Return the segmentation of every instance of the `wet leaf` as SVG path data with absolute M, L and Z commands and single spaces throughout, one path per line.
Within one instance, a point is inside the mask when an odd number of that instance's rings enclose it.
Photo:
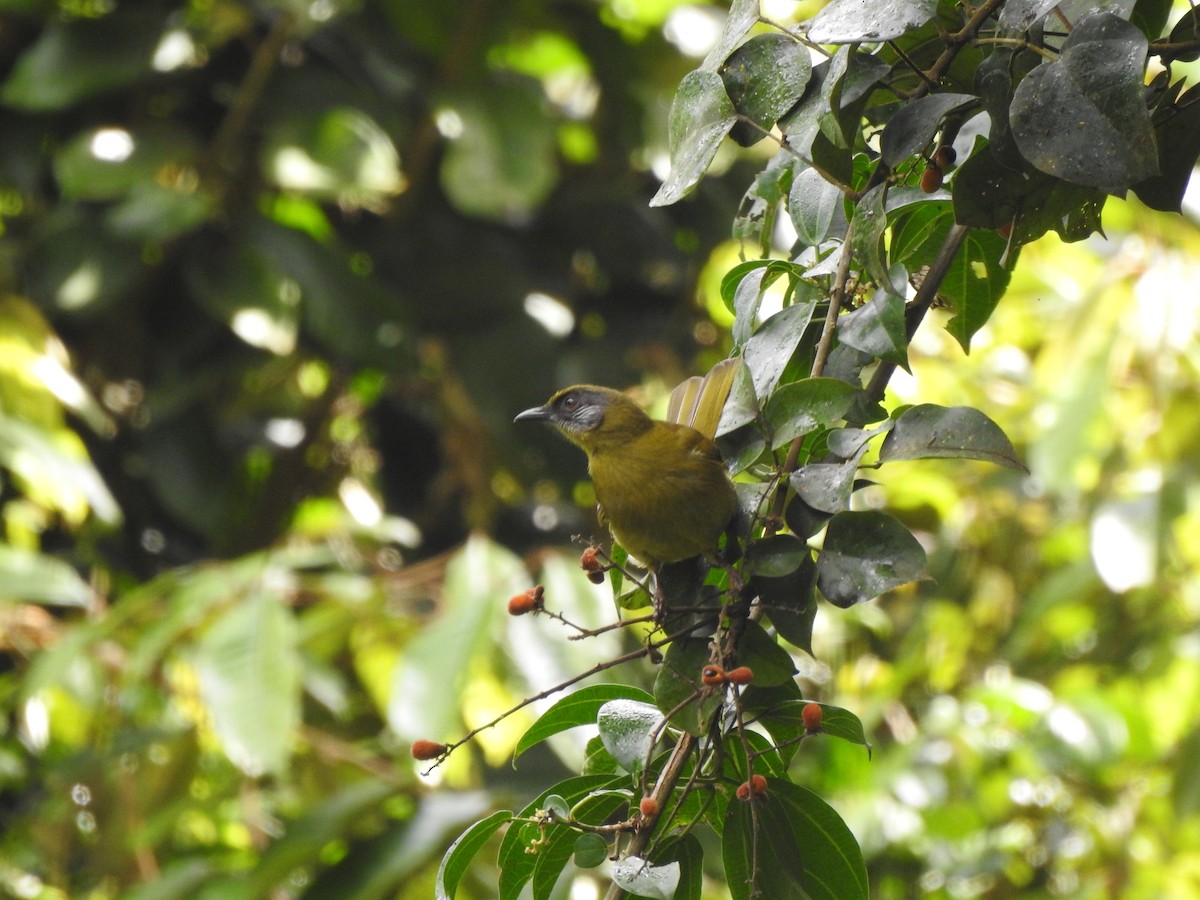
M 867 4 L 859 0 L 835 0 L 826 6 L 811 20 L 808 30 L 808 39 L 821 44 L 833 44 L 886 41 L 897 37 L 928 22 L 934 16 L 937 6 L 936 0 L 879 0 Z
M 845 511 L 834 515 L 828 526 L 823 547 L 817 559 L 818 589 L 834 605 L 846 607 L 871 599 L 887 591 L 925 576 L 926 554 L 920 543 L 898 520 L 884 513 L 874 512 Z
M 880 449 L 880 462 L 933 458 L 961 458 L 982 460 L 1022 471 L 1027 471 L 1013 446 L 998 425 L 979 410 L 968 407 L 943 407 L 930 404 L 923 404 L 906 409 L 896 420 L 894 426 L 885 438 Z
M 685 76 L 681 82 L 672 104 L 668 121 L 668 134 L 671 162 L 671 173 L 650 202 L 650 206 L 664 206 L 673 204 L 691 192 L 705 174 L 721 143 L 736 121 L 736 112 L 727 94 L 721 77 L 714 72 L 697 70 Z

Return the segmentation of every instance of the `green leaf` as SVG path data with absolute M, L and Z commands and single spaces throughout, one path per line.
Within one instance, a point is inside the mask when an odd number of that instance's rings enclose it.
M 1132 24 L 1110 13 L 1095 13 L 1082 18 L 1070 32 L 1057 59 L 1037 67 L 1022 80 L 1014 94 L 1010 114 L 1011 131 L 1022 154 L 1039 170 L 1071 182 L 1120 194 L 1131 185 L 1158 173 L 1158 157 L 1149 115 L 1145 104 L 1143 81 L 1147 50 L 1147 38 Z
M 936 93 L 921 97 L 902 107 L 889 121 L 880 138 L 881 155 L 885 164 L 893 168 L 930 145 L 945 116 L 966 105 L 978 101 L 973 95 L 954 93 Z
M 884 247 L 884 237 L 888 222 L 885 206 L 887 184 L 880 184 L 870 190 L 858 203 L 853 213 L 849 235 L 854 258 L 877 285 L 894 291 L 892 274 L 888 269 Z
M 502 840 L 497 859 L 500 872 L 498 887 L 498 900 L 518 900 L 524 887 L 532 878 L 544 848 L 537 853 L 527 852 L 530 848 L 530 840 L 538 836 L 538 829 L 531 825 L 523 824 L 508 829 Z M 574 776 L 550 787 L 519 812 L 515 818 L 525 819 L 533 817 L 551 794 L 560 796 L 572 807 L 594 792 L 625 783 L 629 776 L 623 774 L 615 778 L 609 774 Z M 567 837 L 565 856 L 560 851 L 557 856 L 559 873 L 570 857 L 576 832 L 562 825 L 551 825 L 548 830 L 551 835 L 560 835 L 560 845 Z
M 816 576 L 815 562 L 810 554 L 804 564 L 791 574 L 780 578 L 765 578 L 757 575 L 751 583 L 759 598 L 759 602 L 779 636 L 793 645 L 812 655 L 812 632 L 816 611 L 816 605 L 813 593 Z
M 581 868 L 595 868 L 601 865 L 608 858 L 609 844 L 601 835 L 594 833 L 586 833 L 579 836 L 576 840 L 573 851 L 573 857 L 575 865 Z
M 56 558 L 0 543 L 0 603 L 12 601 L 88 608 L 95 602 L 95 592 L 70 564 Z
M 907 349 L 908 345 L 905 315 L 905 298 L 894 291 L 880 288 L 870 301 L 839 318 L 837 329 L 838 340 L 843 344 L 868 354 L 873 357 L 895 363 L 908 370 Z
M 775 313 L 755 329 L 759 310 L 765 291 L 782 275 L 790 280 L 785 291 L 785 300 L 796 295 L 801 287 L 811 283 L 803 281 L 803 267 L 785 260 L 758 260 L 745 269 L 741 266 L 735 267 L 723 283 L 723 288 L 736 273 L 738 280 L 733 285 L 730 308 L 736 316 L 733 328 L 735 344 L 747 347 L 747 365 L 751 367 L 756 393 L 766 381 L 779 379 L 773 368 L 785 366 L 791 354 L 786 348 L 790 340 L 793 353 L 815 308 L 816 298 L 801 294 L 794 303 Z M 755 341 L 758 331 L 764 332 L 762 337 Z M 783 319 L 772 322 L 783 314 Z
M 626 699 L 606 701 L 597 712 L 596 720 L 602 744 L 615 761 L 627 771 L 635 774 L 641 771 L 650 757 L 653 739 L 662 734 L 663 713 L 653 703 Z
M 874 512 L 845 511 L 837 514 L 830 520 L 823 547 L 817 559 L 818 588 L 828 600 L 838 606 L 846 607 L 868 600 L 896 587 L 925 577 L 926 553 L 917 540 L 898 520 L 884 513 Z
M 886 436 L 880 448 L 880 462 L 934 458 L 959 458 L 983 460 L 1022 471 L 1027 471 L 1009 440 L 997 424 L 977 409 L 966 407 L 947 408 L 930 404 L 923 404 L 906 409 L 898 416 L 892 429 Z
M 512 820 L 514 814 L 507 810 L 500 810 L 476 822 L 460 835 L 447 850 L 442 859 L 438 871 L 435 886 L 435 895 L 438 900 L 453 900 L 457 887 L 476 855 L 501 827 Z
M 707 726 L 709 717 L 722 700 L 717 694 L 710 694 L 702 705 L 698 700 L 679 709 L 681 705 L 697 694 L 701 686 L 700 675 L 702 668 L 710 662 L 710 650 L 706 639 L 679 639 L 670 645 L 655 680 L 654 687 L 655 702 L 663 714 L 676 710 L 670 723 L 696 736 L 703 734 Z
M 934 17 L 937 5 L 936 0 L 878 0 L 866 4 L 859 0 L 835 0 L 822 9 L 809 23 L 808 40 L 823 44 L 839 44 L 863 42 L 877 42 L 890 40 L 924 24 Z
M 991 232 L 970 231 L 965 238 L 940 287 L 939 294 L 952 302 L 955 314 L 947 323 L 946 329 L 968 353 L 972 336 L 987 322 L 1007 287 L 1011 276 L 1010 269 L 1002 263 L 1007 249 L 1007 241 L 999 235 Z
M 676 93 L 668 118 L 668 135 L 671 163 L 671 173 L 650 202 L 651 206 L 672 205 L 692 191 L 704 175 L 724 138 L 736 120 L 736 112 L 726 93 L 721 77 L 714 72 L 695 70 L 684 77 Z
M 471 91 L 450 95 L 443 99 L 446 108 L 453 110 L 461 124 L 461 131 L 449 142 L 441 161 L 440 182 L 447 196 L 457 209 L 468 215 L 503 221 L 530 216 L 549 195 L 558 180 L 556 135 L 553 123 L 545 114 L 543 93 L 537 82 L 521 80 L 487 83 Z
M 160 168 L 190 165 L 198 154 L 196 143 L 181 129 L 149 128 L 130 131 L 121 128 L 103 127 L 85 130 L 64 144 L 54 157 L 54 175 L 64 196 L 80 200 L 110 200 L 125 196 L 138 187 L 155 187 Z
M 1182 201 L 1200 152 L 1200 88 L 1192 87 L 1171 103 L 1155 111 L 1155 131 L 1161 174 L 1137 183 L 1133 189 L 1138 198 L 1151 208 L 1176 213 L 1181 211 Z M 1185 19 L 1193 19 L 1197 10 L 1185 15 Z
M 796 666 L 789 653 L 775 641 L 759 623 L 751 621 L 746 623 L 745 630 L 738 648 L 738 664 L 750 667 L 754 673 L 754 683 L 768 687 L 790 681 L 797 672 Z
M 214 730 L 228 758 L 250 776 L 257 777 L 267 773 L 280 774 L 285 771 L 300 720 L 301 675 L 296 621 L 280 595 L 259 591 L 241 599 L 210 626 L 197 645 L 195 659 L 201 696 L 212 718 Z
M 96 19 L 85 17 L 69 19 L 52 17 L 48 26 L 20 56 L 0 91 L 0 101 L 8 106 L 31 111 L 49 111 L 58 110 L 112 89 L 130 84 L 151 71 L 151 60 L 162 33 L 163 17 L 152 8 L 134 4 L 115 7 L 113 12 Z
M 805 731 L 802 713 L 804 707 L 813 700 L 788 700 L 772 706 L 759 716 L 759 720 L 779 743 L 793 738 Z M 821 733 L 862 746 L 871 754 L 872 748 L 866 737 L 861 721 L 855 714 L 841 707 L 821 703 L 822 712 Z
M 600 708 L 609 701 L 621 699 L 637 701 L 648 704 L 653 704 L 653 696 L 639 688 L 620 684 L 603 684 L 586 687 L 562 698 L 550 707 L 518 740 L 513 756 L 513 763 L 527 750 L 553 735 L 578 726 L 595 724 Z
M 550 830 L 548 844 L 537 850 L 532 877 L 532 893 L 534 900 L 549 900 L 554 894 L 554 889 L 564 869 L 574 855 L 578 832 L 566 826 L 553 826 Z M 627 806 L 631 796 L 629 791 L 592 792 L 576 801 L 572 810 L 579 821 L 598 826 Z
M 461 730 L 460 696 L 469 675 L 461 661 L 474 659 L 479 648 L 488 644 L 488 626 L 509 597 L 529 587 L 529 578 L 521 559 L 507 549 L 478 534 L 469 538 L 464 546 L 448 562 L 442 594 L 441 615 L 418 632 L 407 645 L 393 675 L 393 687 L 387 711 L 389 724 L 399 735 L 434 738 Z
M 794 176 L 788 199 L 788 208 L 799 241 L 807 246 L 815 247 L 835 234 L 844 233 L 847 223 L 844 210 L 844 196 L 840 187 L 830 182 L 817 169 L 805 168 Z
M 766 136 L 779 118 L 796 104 L 804 92 L 811 76 L 812 65 L 808 49 L 789 35 L 772 32 L 753 36 L 734 51 L 721 67 L 719 71 L 727 93 L 736 111 L 751 122 L 737 122 L 731 135 L 741 146 L 750 146 Z
M 774 578 L 785 576 L 797 570 L 806 558 L 810 558 L 811 552 L 805 543 L 793 535 L 779 534 L 754 541 L 748 548 L 745 569 L 747 575 L 757 575 Z
M 723 836 L 723 856 L 728 887 L 733 900 L 748 900 L 752 897 L 807 898 L 814 900 L 868 900 L 868 881 L 862 853 L 852 833 L 837 813 L 813 792 L 783 779 L 768 778 L 767 794 L 762 800 L 729 803 Z
M 777 448 L 819 428 L 832 426 L 839 421 L 850 407 L 859 388 L 837 378 L 808 378 L 781 386 L 771 394 L 764 408 L 764 416 L 770 428 L 771 448 Z

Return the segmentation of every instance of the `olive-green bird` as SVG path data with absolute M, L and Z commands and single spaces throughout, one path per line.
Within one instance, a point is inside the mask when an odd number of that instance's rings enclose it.
M 601 520 L 623 548 L 649 568 L 702 555 L 714 556 L 721 535 L 737 511 L 737 497 L 712 438 L 738 362 L 727 359 L 703 379 L 693 378 L 680 385 L 672 395 L 669 414 L 684 421 L 654 421 L 623 393 L 595 385 L 576 385 L 557 392 L 545 405 L 521 412 L 514 421 L 541 421 L 549 424 L 586 453 Z

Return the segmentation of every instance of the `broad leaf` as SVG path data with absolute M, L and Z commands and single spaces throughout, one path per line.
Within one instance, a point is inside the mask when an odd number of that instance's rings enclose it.
M 810 557 L 811 552 L 804 542 L 793 535 L 779 534 L 754 541 L 748 548 L 745 569 L 746 574 L 776 578 L 788 575 L 800 567 L 804 560 Z
M 438 870 L 435 888 L 435 900 L 453 900 L 458 885 L 477 853 L 503 825 L 511 821 L 513 814 L 507 810 L 500 810 L 487 817 L 476 822 L 453 842 L 444 855 Z
M 671 173 L 650 202 L 650 206 L 664 206 L 673 204 L 691 192 L 705 174 L 722 141 L 736 120 L 736 112 L 726 92 L 721 77 L 714 72 L 697 70 L 685 76 L 681 82 L 671 107 L 668 122 L 668 135 L 671 163 Z
M 728 806 L 723 837 L 723 854 L 726 878 L 732 900 L 748 900 L 752 897 L 807 898 L 814 900 L 868 900 L 867 875 L 861 852 L 855 838 L 838 814 L 813 792 L 783 779 L 768 778 L 767 794 L 762 799 L 748 802 L 732 801 Z
M 754 671 L 754 683 L 764 686 L 770 686 L 791 681 L 797 670 L 796 666 L 789 653 L 774 640 L 758 622 L 747 622 L 738 650 L 738 664 L 748 666 Z
M 65 606 L 90 607 L 96 599 L 95 592 L 71 565 L 60 559 L 0 543 L 0 602 L 15 601 Z
M 828 427 L 838 422 L 850 407 L 859 388 L 836 378 L 808 378 L 781 386 L 770 395 L 763 412 L 771 431 L 771 446 L 776 448 L 821 427 Z
M 820 11 L 811 21 L 808 28 L 808 38 L 817 43 L 832 44 L 889 41 L 933 19 L 937 6 L 936 0 L 879 0 L 867 4 L 859 0 L 835 0 Z
M 197 645 L 195 659 L 201 694 L 219 740 L 230 760 L 249 776 L 258 777 L 267 773 L 280 774 L 286 769 L 300 717 L 301 675 L 296 621 L 279 595 L 256 592 L 241 599 L 210 626 Z
M 921 97 L 904 106 L 891 118 L 881 135 L 881 156 L 887 165 L 894 168 L 929 145 L 942 124 L 944 117 L 951 112 L 977 100 L 973 95 L 953 93 L 936 93 Z
M 951 301 L 955 314 L 946 324 L 947 331 L 969 352 L 971 338 L 987 322 L 1007 287 L 1015 259 L 1010 253 L 1006 260 L 1007 240 L 994 232 L 972 231 L 965 237 L 940 286 L 939 295 Z
M 779 118 L 796 104 L 804 92 L 811 75 L 812 66 L 808 48 L 788 35 L 772 32 L 751 37 L 728 58 L 720 70 L 726 91 L 738 113 L 750 121 L 737 123 L 731 136 L 742 146 L 749 146 L 766 136 Z
M 830 182 L 815 169 L 806 168 L 795 174 L 788 198 L 788 209 L 799 240 L 807 246 L 816 246 L 830 237 L 844 232 L 847 222 L 844 211 L 844 196 L 840 187 Z
M 619 684 L 602 684 L 586 687 L 562 698 L 549 708 L 518 740 L 513 756 L 514 762 L 527 750 L 553 735 L 578 726 L 595 724 L 599 711 L 608 701 L 620 699 L 638 701 L 648 704 L 654 703 L 652 695 L 634 686 Z
M 906 409 L 896 420 L 894 426 L 885 438 L 880 449 L 880 462 L 932 458 L 962 458 L 983 460 L 1022 471 L 1027 471 L 1011 443 L 997 424 L 977 409 L 966 407 L 943 407 L 930 404 L 923 404 Z
M 710 694 L 702 704 L 698 701 L 688 704 L 689 699 L 697 695 L 701 687 L 701 669 L 710 662 L 710 650 L 706 639 L 681 639 L 672 643 L 665 655 L 654 684 L 655 703 L 663 714 L 675 711 L 670 721 L 673 726 L 683 729 L 696 736 L 703 734 L 708 724 L 708 719 L 722 700 L 717 694 Z
M 913 535 L 894 517 L 879 512 L 844 511 L 830 519 L 823 547 L 817 559 L 818 588 L 829 601 L 837 606 L 846 607 L 868 600 L 896 587 L 925 577 L 926 554 L 923 548 Z
M 837 331 L 838 339 L 841 343 L 874 357 L 896 363 L 908 370 L 907 350 L 908 346 L 904 297 L 891 290 L 879 289 L 870 301 L 841 317 L 838 322 Z
M 1120 194 L 1131 185 L 1158 173 L 1158 156 L 1144 96 L 1143 79 L 1147 50 L 1147 39 L 1134 25 L 1107 12 L 1086 16 L 1071 30 L 1058 59 L 1037 67 L 1022 80 L 1013 97 L 1010 122 L 1014 138 L 1023 155 L 1040 170 L 1072 182 Z
M 612 878 L 614 883 L 631 894 L 651 900 L 673 900 L 680 880 L 681 868 L 679 862 L 672 862 L 661 865 L 655 865 L 644 859 L 634 856 L 615 861 L 612 867 Z
M 598 710 L 596 719 L 602 744 L 615 761 L 623 768 L 632 773 L 640 772 L 649 758 L 653 739 L 662 733 L 662 713 L 654 703 L 625 699 L 607 701 Z

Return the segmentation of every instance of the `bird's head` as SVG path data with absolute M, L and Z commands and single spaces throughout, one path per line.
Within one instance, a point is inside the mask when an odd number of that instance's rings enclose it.
M 608 388 L 591 385 L 577 385 L 558 391 L 546 404 L 523 411 L 513 421 L 540 421 L 551 425 L 569 440 L 589 452 L 606 443 L 626 440 L 650 426 L 653 422 L 635 403 L 622 393 Z

